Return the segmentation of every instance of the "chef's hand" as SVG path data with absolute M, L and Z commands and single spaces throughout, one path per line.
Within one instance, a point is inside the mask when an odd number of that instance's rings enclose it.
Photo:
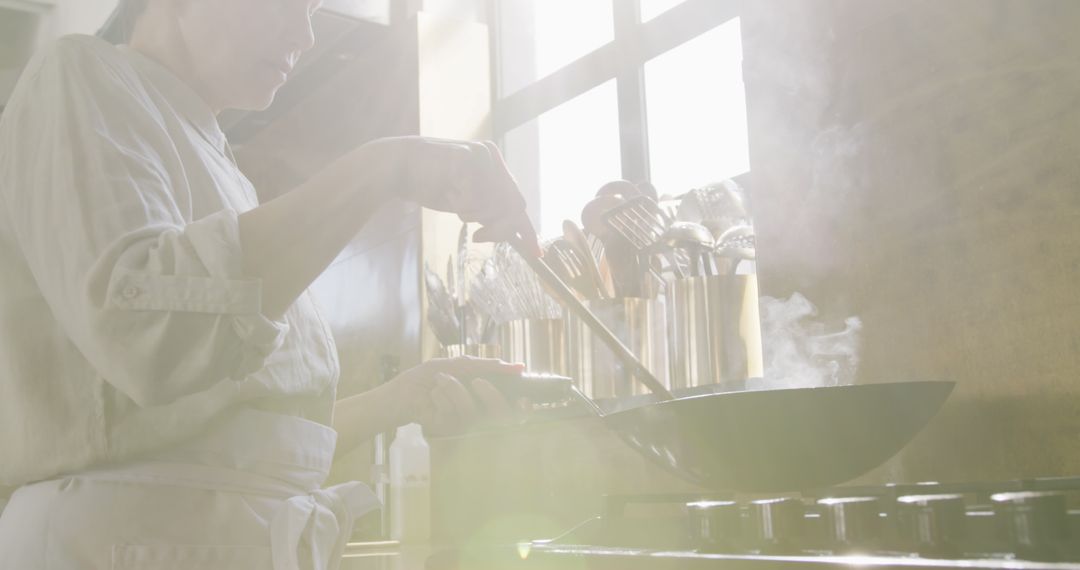
M 390 182 L 400 197 L 430 209 L 457 214 L 462 221 L 479 223 L 482 227 L 472 238 L 479 242 L 493 242 L 504 241 L 517 236 L 539 256 L 541 251 L 536 234 L 526 213 L 526 203 L 497 146 L 490 141 L 472 142 L 424 137 L 409 136 L 379 139 L 372 144 L 382 145 L 388 155 L 388 163 L 391 167 Z
M 394 392 L 389 404 L 398 408 L 393 412 L 401 424 L 416 422 L 422 425 L 426 433 L 433 435 L 449 435 L 463 432 L 482 418 L 497 422 L 509 420 L 513 415 L 513 407 L 489 381 L 483 379 L 485 375 L 506 374 L 520 374 L 524 369 L 523 365 L 506 363 L 499 360 L 467 357 L 430 360 L 400 374 L 385 386 Z

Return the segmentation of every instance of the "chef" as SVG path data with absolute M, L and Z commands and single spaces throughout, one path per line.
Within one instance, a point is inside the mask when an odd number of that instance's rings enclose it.
M 414 137 L 379 139 L 355 149 L 288 193 L 263 204 L 236 164 L 216 117 L 223 109 L 266 109 L 303 52 L 313 46 L 311 19 L 319 0 L 123 0 L 106 33 L 117 41 L 80 35 L 61 38 L 30 62 L 5 109 L 0 129 L 0 487 L 16 488 L 0 518 L 0 569 L 335 569 L 355 518 L 378 506 L 370 491 L 358 482 L 323 487 L 332 458 L 373 434 L 414 420 L 439 433 L 460 429 L 479 414 L 505 412 L 506 404 L 483 376 L 521 370 L 498 360 L 454 359 L 427 362 L 369 392 L 335 401 L 339 369 L 333 339 L 307 288 L 386 200 L 397 197 L 481 224 L 475 239 L 495 241 L 516 235 L 536 246 L 522 198 L 495 145 Z

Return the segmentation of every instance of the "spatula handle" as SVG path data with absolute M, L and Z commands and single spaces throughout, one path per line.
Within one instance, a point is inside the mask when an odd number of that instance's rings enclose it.
M 521 239 L 515 236 L 509 240 L 509 244 L 527 263 L 536 274 L 547 290 L 568 310 L 583 321 L 595 335 L 599 337 L 629 369 L 634 377 L 648 388 L 652 393 L 665 399 L 672 399 L 672 395 L 625 345 L 580 301 L 569 287 L 551 270 L 543 259 L 534 255 Z

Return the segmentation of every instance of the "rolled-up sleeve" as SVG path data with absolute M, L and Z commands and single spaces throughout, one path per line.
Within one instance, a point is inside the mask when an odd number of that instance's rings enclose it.
M 33 64 L 34 79 L 19 87 L 36 89 L 35 103 L 8 109 L 3 137 L 13 137 L 7 146 L 21 151 L 2 159 L 2 199 L 24 257 L 54 315 L 73 342 L 104 379 L 140 405 L 156 405 L 203 390 L 223 380 L 240 380 L 261 368 L 268 356 L 280 347 L 288 330 L 287 321 L 268 318 L 261 311 L 262 282 L 244 275 L 237 211 L 227 207 L 197 218 L 193 214 L 194 192 L 216 192 L 185 178 L 177 149 L 137 86 L 86 50 L 62 42 Z

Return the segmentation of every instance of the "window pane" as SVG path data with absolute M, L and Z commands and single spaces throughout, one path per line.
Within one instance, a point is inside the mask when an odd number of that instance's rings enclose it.
M 383 24 L 389 24 L 390 16 L 390 5 L 389 0 L 323 0 L 323 9 L 325 9 L 361 19 L 367 20 Z
M 747 172 L 749 165 L 745 93 L 742 76 L 742 44 L 739 18 L 736 18 L 646 63 L 645 72 L 651 179 L 661 193 L 674 194 Z
M 499 0 L 499 14 L 502 93 L 509 94 L 538 79 L 546 76 L 614 39 L 614 24 L 612 0 Z
M 537 77 L 543 77 L 614 39 L 613 8 L 611 0 L 538 0 L 533 3 L 536 20 L 536 45 Z
M 681 3 L 686 0 L 640 0 L 641 21 L 646 22 L 666 11 Z
M 611 80 L 542 115 L 536 120 L 511 131 L 506 136 L 507 162 L 526 194 L 539 204 L 540 233 L 546 238 L 561 235 L 561 224 L 564 219 L 578 220 L 582 209 L 604 182 L 620 178 L 621 166 L 616 88 L 615 81 Z

